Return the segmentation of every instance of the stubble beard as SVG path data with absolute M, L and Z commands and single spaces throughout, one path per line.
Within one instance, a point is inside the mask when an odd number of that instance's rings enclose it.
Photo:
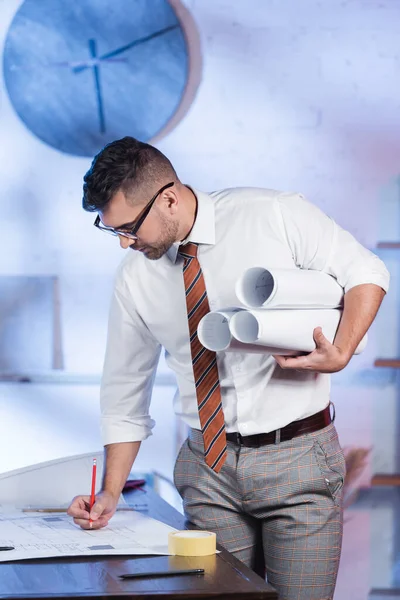
M 146 245 L 144 253 L 145 257 L 150 260 L 159 260 L 171 247 L 177 241 L 178 230 L 179 226 L 177 222 L 170 220 L 160 213 L 159 216 L 161 223 L 161 230 L 162 232 L 159 240 L 156 245 Z

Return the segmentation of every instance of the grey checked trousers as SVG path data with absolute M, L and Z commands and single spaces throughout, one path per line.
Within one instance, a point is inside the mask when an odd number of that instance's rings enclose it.
M 216 532 L 218 542 L 252 569 L 263 558 L 268 581 L 278 592 L 282 600 L 329 600 L 333 598 L 341 552 L 343 517 L 341 502 L 345 471 L 345 461 L 334 424 L 332 423 L 323 429 L 274 445 L 249 448 L 228 442 L 228 459 L 218 475 L 204 463 L 202 433 L 193 429 L 179 452 L 174 471 L 175 484 L 182 498 L 186 518 L 200 528 Z

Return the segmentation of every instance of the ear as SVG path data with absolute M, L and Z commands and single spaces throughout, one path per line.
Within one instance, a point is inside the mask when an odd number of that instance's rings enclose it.
M 170 215 L 175 215 L 178 209 L 179 199 L 175 189 L 171 188 L 166 190 L 163 195 L 163 205 L 164 207 Z

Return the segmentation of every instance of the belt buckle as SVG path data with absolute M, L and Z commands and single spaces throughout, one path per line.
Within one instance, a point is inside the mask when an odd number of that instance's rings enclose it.
M 242 436 L 239 432 L 235 432 L 236 436 L 236 444 L 238 445 L 242 445 L 243 441 L 243 437 Z

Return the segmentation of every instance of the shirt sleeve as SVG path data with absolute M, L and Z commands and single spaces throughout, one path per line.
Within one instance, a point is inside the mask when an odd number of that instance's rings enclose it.
M 324 271 L 334 277 L 343 288 L 345 292 L 360 284 L 374 284 L 380 286 L 384 291 L 388 292 L 390 276 L 385 264 L 374 254 L 363 246 L 347 231 L 343 229 L 317 207 L 309 202 L 301 194 L 280 194 L 277 201 L 278 215 L 283 234 L 292 252 L 293 258 L 298 268 Z
M 135 309 L 133 298 L 120 272 L 117 277 L 110 309 L 106 352 L 100 394 L 102 436 L 104 445 L 122 442 L 141 441 L 150 436 L 155 423 L 151 418 L 149 412 L 152 390 L 161 348 Z

